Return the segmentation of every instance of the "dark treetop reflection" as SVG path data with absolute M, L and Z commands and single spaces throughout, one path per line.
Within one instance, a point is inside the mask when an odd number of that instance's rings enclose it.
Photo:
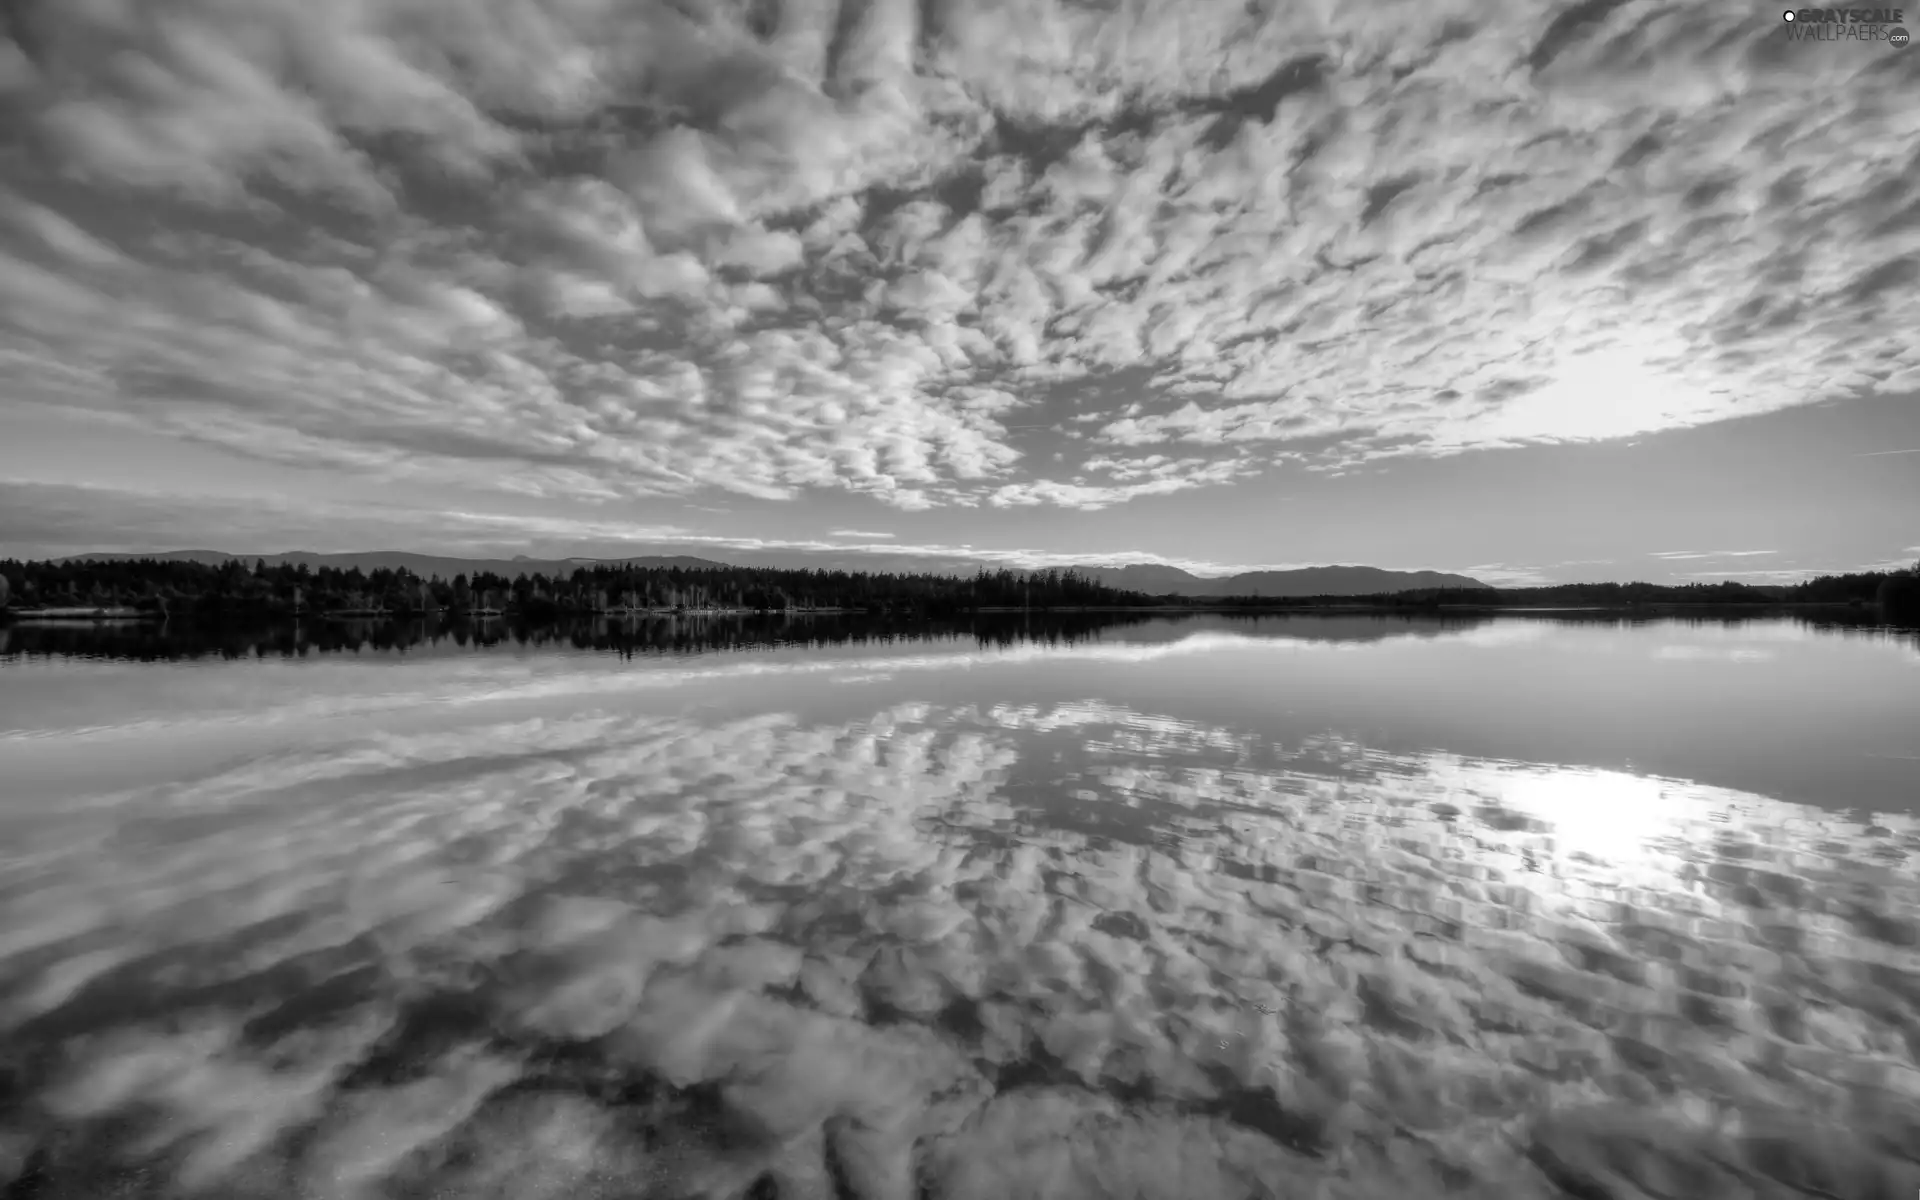
M 52 655 L 154 662 L 207 658 L 230 659 L 382 651 L 441 656 L 485 649 L 588 650 L 629 654 L 685 654 L 705 651 L 951 641 L 1005 645 L 1023 641 L 1071 644 L 1160 621 L 1149 614 L 1078 614 L 993 615 L 954 619 L 891 620 L 860 615 L 779 615 L 606 618 L 527 623 L 498 620 L 323 620 L 245 624 L 180 624 L 139 621 L 24 625 L 0 630 L 0 653 L 30 657 Z M 1412 619 L 1395 618 L 1395 628 L 1411 628 Z
M 1920 1142 L 1920 822 L 1887 799 L 1859 813 L 1596 765 L 1614 742 L 1653 740 L 1617 693 L 1664 681 L 1669 716 L 1713 696 L 1850 682 L 1887 720 L 1841 708 L 1870 740 L 1914 728 L 1914 646 L 1793 625 L 1616 627 L 1506 621 L 1377 640 L 1246 635 L 1155 625 L 1069 646 L 883 645 L 635 663 L 611 655 L 451 656 L 397 665 L 345 658 L 198 667 L 40 659 L 4 668 L 0 760 L 14 786 L 0 819 L 0 1014 L 5 1145 L 45 1197 L 199 1194 L 239 1197 L 1144 1197 L 1913 1195 Z M 1520 720 L 1526 673 L 1596 699 L 1561 722 L 1620 725 L 1611 742 Z M 1535 755 L 1479 751 L 1473 737 L 1534 739 Z

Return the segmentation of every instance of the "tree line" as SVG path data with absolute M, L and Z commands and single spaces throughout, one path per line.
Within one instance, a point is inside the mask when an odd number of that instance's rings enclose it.
M 687 568 L 597 564 L 552 577 L 538 572 L 507 577 L 489 572 L 425 578 L 403 568 L 362 569 L 229 560 L 215 566 L 186 560 L 76 560 L 71 562 L 0 560 L 0 605 L 10 591 L 14 608 L 118 608 L 195 617 L 275 617 L 295 615 L 415 616 L 433 613 L 500 614 L 536 620 L 576 614 L 726 610 L 756 612 L 828 610 L 886 614 L 937 615 L 1000 608 L 1046 609 L 1141 606 L 1153 603 L 1151 597 L 1105 585 L 1070 570 L 1021 572 L 1005 569 L 958 577 L 934 573 L 902 574 L 733 566 Z
M 926 618 L 997 609 L 1125 608 L 1184 603 L 1178 595 L 1149 595 L 1108 586 L 1069 569 L 980 571 L 971 576 L 879 573 L 735 566 L 655 567 L 608 563 L 580 567 L 566 576 L 478 574 L 423 578 L 403 568 L 347 568 L 228 560 L 220 564 L 155 559 L 34 561 L 0 560 L 0 609 L 103 608 L 216 619 L 335 615 L 344 616 L 502 615 L 524 620 L 623 612 L 679 613 L 721 610 L 770 613 L 823 610 Z M 1795 585 L 1596 583 L 1493 589 L 1427 589 L 1344 597 L 1209 597 L 1200 602 L 1209 607 L 1279 609 L 1357 606 L 1397 609 L 1540 607 L 1633 608 L 1662 605 L 1875 604 L 1905 613 L 1920 602 L 1920 564 L 1911 571 L 1861 572 L 1822 576 Z

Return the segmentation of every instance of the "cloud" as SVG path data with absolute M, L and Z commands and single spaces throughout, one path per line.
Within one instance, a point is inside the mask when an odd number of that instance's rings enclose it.
M 1702 571 L 1685 573 L 1685 577 L 1705 579 L 1746 579 L 1775 584 L 1792 584 L 1824 576 L 1835 576 L 1856 573 L 1899 571 L 1913 566 L 1911 559 L 1890 558 L 1871 562 L 1848 565 L 1763 569 Z
M 1545 574 L 1547 568 L 1499 563 L 1486 563 L 1463 568 L 1458 573 L 1464 574 L 1496 587 L 1519 587 L 1546 586 L 1558 581 Z
M 461 0 L 350 4 L 164 2 L 31 5 L 0 42 L 0 79 L 27 151 L 0 169 L 0 346 L 18 403 L 77 408 L 271 460 L 594 502 L 659 495 L 857 493 L 908 511 L 960 504 L 1096 508 L 1236 481 L 1287 454 L 1316 467 L 1538 442 L 1616 438 L 1920 383 L 1920 350 L 1876 335 L 1920 317 L 1920 242 L 1902 186 L 1915 133 L 1899 54 L 1782 41 L 1780 23 L 1742 9 L 1486 7 L 1453 3 L 1319 9 L 1159 0 L 1126 8 L 795 0 L 757 6 L 492 3 L 478 22 Z M 1121 404 L 1056 415 L 1061 395 L 1126 369 L 1144 380 Z M 1064 477 L 1035 473 L 1034 423 L 1066 434 Z
M 1170 494 L 1201 486 L 1227 482 L 1249 473 L 1246 463 L 1230 459 L 1213 460 L 1191 459 L 1171 460 L 1155 455 L 1134 463 L 1103 455 L 1082 464 L 1085 471 L 1111 474 L 1128 482 L 1093 484 L 1083 475 L 1071 482 L 1040 480 L 1002 486 L 988 495 L 988 502 L 997 508 L 1048 505 L 1094 511 L 1143 496 Z
M 897 535 L 886 532 L 849 529 L 837 529 L 829 531 L 829 536 L 839 538 L 874 540 L 891 539 Z
M 1651 557 L 1672 561 L 1706 558 L 1731 558 L 1765 556 L 1779 553 L 1774 550 L 1740 550 L 1732 551 L 1717 550 L 1713 551 L 1671 551 L 1651 552 Z
M 369 503 L 357 506 L 216 493 L 184 494 L 102 486 L 0 479 L 0 547 L 18 555 L 238 547 L 248 551 L 277 553 L 290 549 L 352 550 L 414 538 L 423 527 L 433 529 L 435 549 L 447 553 L 486 553 L 558 531 L 597 528 L 551 519 L 418 510 Z M 673 538 L 689 532 L 674 525 L 627 525 L 623 531 L 634 538 Z

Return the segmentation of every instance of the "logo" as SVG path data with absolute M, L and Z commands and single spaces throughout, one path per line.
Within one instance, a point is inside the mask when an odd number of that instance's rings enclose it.
M 1904 49 L 1910 44 L 1910 36 L 1903 24 L 1904 9 L 1819 9 L 1784 10 L 1782 17 L 1787 40 L 1814 42 L 1884 42 L 1896 49 Z

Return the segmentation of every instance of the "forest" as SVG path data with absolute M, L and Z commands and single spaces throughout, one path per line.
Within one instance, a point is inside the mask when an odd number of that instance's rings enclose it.
M 1000 608 L 1059 609 L 1150 605 L 1150 597 L 1109 587 L 1069 571 L 981 571 L 974 575 L 890 574 L 749 567 L 667 568 L 604 564 L 579 568 L 567 576 L 478 574 L 423 578 L 403 569 L 367 571 L 229 560 L 220 565 L 143 559 L 119 561 L 0 561 L 0 605 L 10 591 L 14 609 L 117 609 L 189 617 L 368 616 L 461 613 L 541 619 L 570 614 L 716 611 L 775 612 L 819 610 L 885 614 L 939 615 Z
M 1427 589 L 1375 595 L 1331 597 L 1224 597 L 1193 601 L 1115 589 L 1068 569 L 980 571 L 973 575 L 897 574 L 733 566 L 700 568 L 594 564 L 561 576 L 479 574 L 424 578 L 406 570 L 318 567 L 233 559 L 217 565 L 186 561 L 138 560 L 0 561 L 0 608 L 19 613 L 59 609 L 109 610 L 216 620 L 296 616 L 502 615 L 527 620 L 610 613 L 783 612 L 830 611 L 925 618 L 994 610 L 1055 610 L 1168 606 L 1257 609 L 1356 607 L 1396 609 L 1551 607 L 1737 606 L 1803 604 L 1910 606 L 1920 579 L 1920 565 L 1911 572 L 1864 572 L 1822 576 L 1796 585 L 1596 583 L 1497 589 Z

